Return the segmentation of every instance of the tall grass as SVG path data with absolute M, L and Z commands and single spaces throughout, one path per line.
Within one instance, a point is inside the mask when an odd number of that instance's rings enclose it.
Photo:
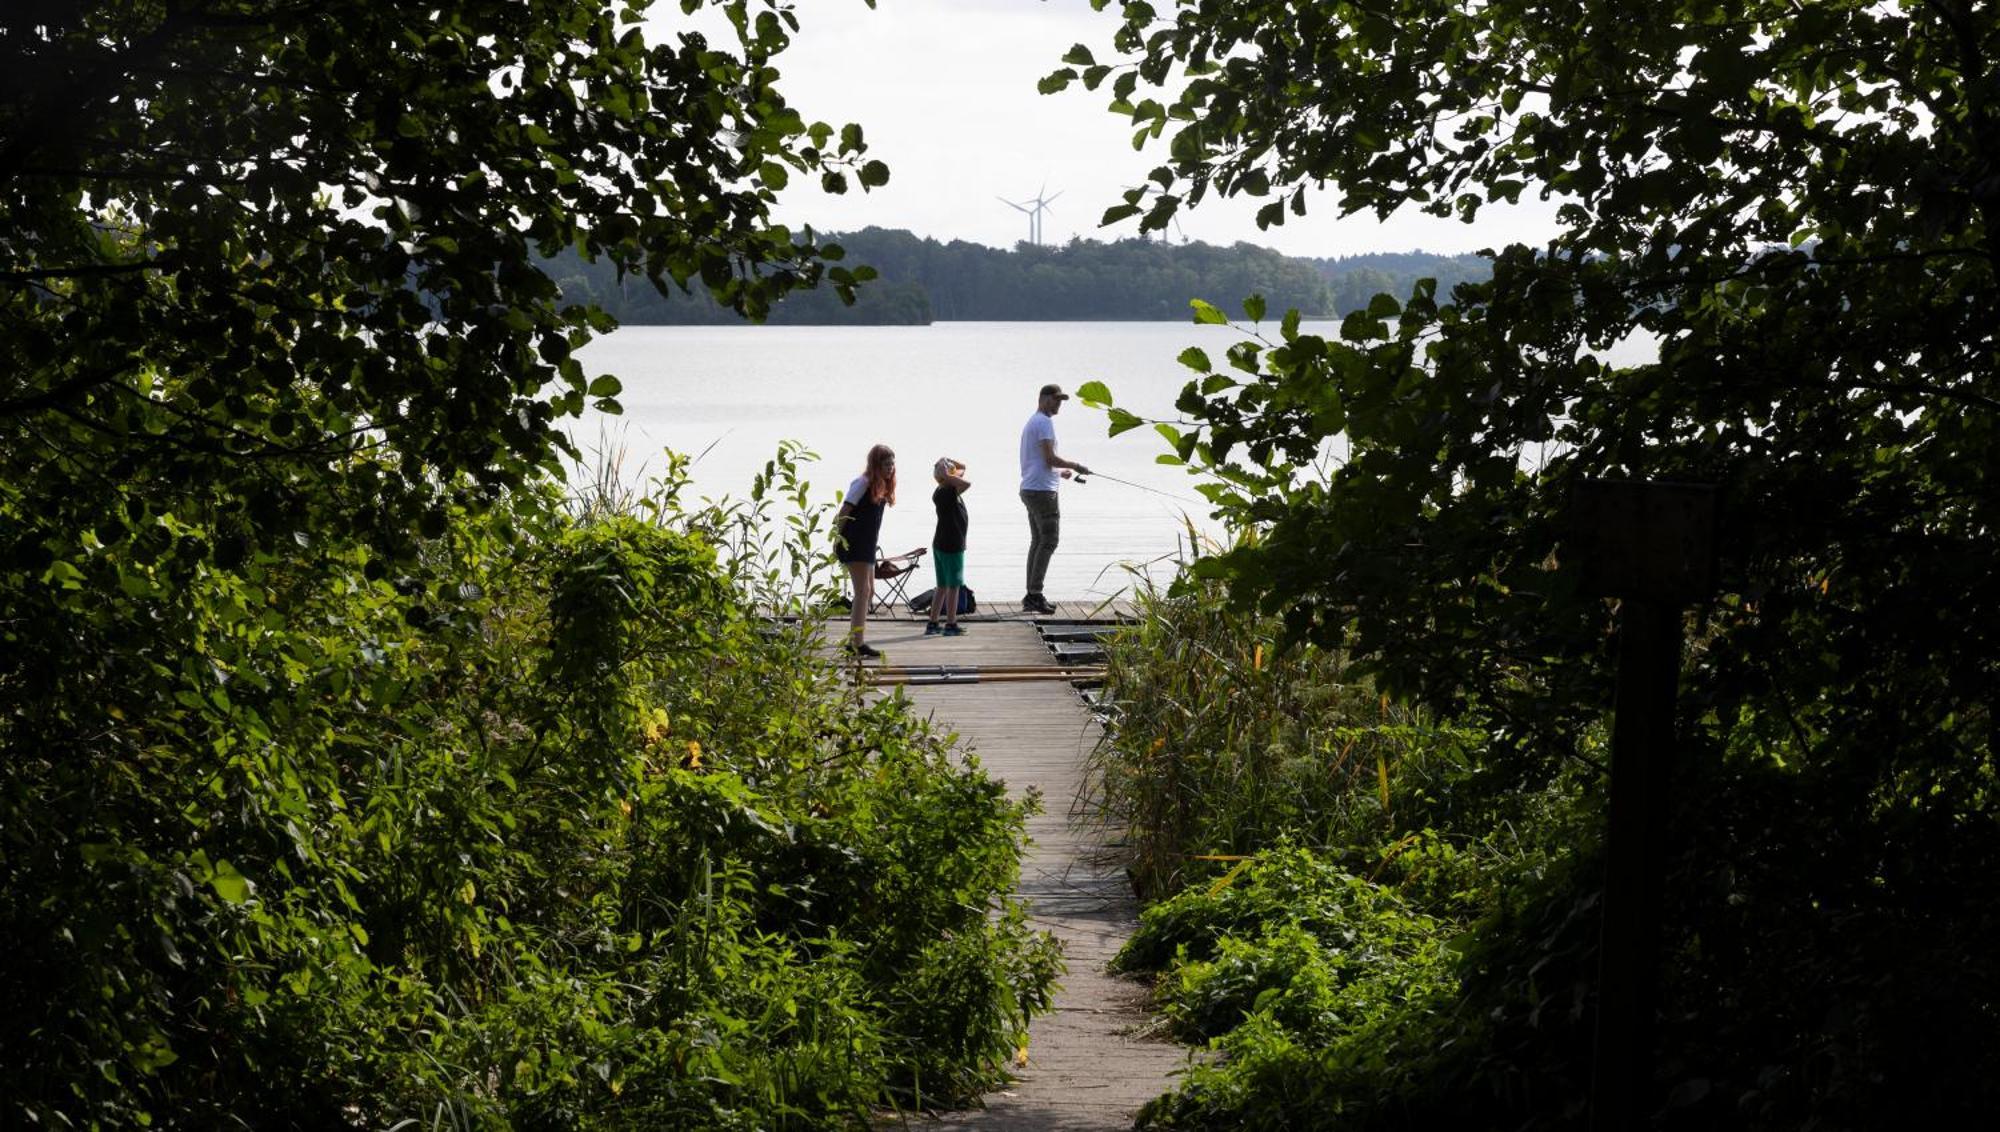
M 1436 724 L 1417 711 L 1392 703 L 1361 680 L 1350 679 L 1341 654 L 1309 645 L 1283 649 L 1279 624 L 1233 611 L 1218 584 L 1184 575 L 1171 590 L 1135 582 L 1136 622 L 1106 641 L 1106 697 L 1116 705 L 1118 719 L 1092 757 L 1087 800 L 1121 827 L 1132 852 L 1135 883 L 1146 898 L 1164 896 L 1284 837 L 1297 844 L 1341 850 L 1372 843 L 1406 824 L 1410 813 L 1426 806 L 1478 736 Z
M 815 502 L 807 472 L 818 456 L 798 441 L 785 440 L 754 476 L 743 498 L 689 500 L 693 466 L 701 457 L 663 449 L 659 471 L 635 457 L 630 447 L 606 430 L 589 452 L 589 460 L 575 467 L 564 502 L 565 510 L 580 523 L 612 516 L 633 517 L 694 532 L 717 548 L 720 562 L 735 589 L 749 605 L 767 614 L 796 615 L 826 608 L 829 599 L 839 594 L 843 579 L 826 549 L 831 537 L 829 508 Z
M 1589 871 L 1594 830 L 1589 761 L 1528 787 L 1498 770 L 1477 715 L 1445 721 L 1393 702 L 1353 672 L 1340 652 L 1308 645 L 1284 648 L 1280 623 L 1234 604 L 1221 585 L 1186 569 L 1170 589 L 1136 585 L 1137 622 L 1107 641 L 1107 696 L 1116 711 L 1091 767 L 1087 800 L 1124 829 L 1134 880 L 1149 904 L 1114 967 L 1157 977 L 1156 994 L 1170 1030 L 1221 1055 L 1196 1063 L 1171 1092 L 1145 1107 L 1139 1125 L 1155 1129 L 1478 1128 L 1495 1099 L 1561 1073 L 1516 1052 L 1528 1034 L 1538 1057 L 1575 1037 L 1588 974 L 1594 898 L 1579 898 L 1574 878 Z M 1596 729 L 1575 736 L 1579 749 L 1602 749 Z

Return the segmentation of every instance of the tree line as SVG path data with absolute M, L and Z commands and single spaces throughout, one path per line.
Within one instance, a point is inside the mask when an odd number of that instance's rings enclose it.
M 1298 258 L 1243 242 L 1230 245 L 1128 238 L 1111 241 L 1076 239 L 1057 247 L 1019 243 L 1010 251 L 963 240 L 941 241 L 902 230 L 872 227 L 830 238 L 850 263 L 866 265 L 879 275 L 857 289 L 851 305 L 831 290 L 795 291 L 772 305 L 765 321 L 776 324 L 922 325 L 934 320 L 1059 321 L 1185 320 L 1190 298 L 1263 294 L 1276 308 L 1296 308 L 1308 317 L 1332 317 L 1365 308 L 1375 293 L 1407 296 L 1422 277 L 1435 279 L 1441 291 L 1488 274 L 1488 261 L 1476 255 L 1381 253 L 1331 258 Z M 609 260 L 589 261 L 567 249 L 545 265 L 567 302 L 597 305 L 625 325 L 728 324 L 742 317 L 700 291 L 656 287 L 641 277 L 621 274 Z

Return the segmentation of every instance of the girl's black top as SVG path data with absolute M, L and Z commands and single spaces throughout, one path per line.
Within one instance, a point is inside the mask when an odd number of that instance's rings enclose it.
M 852 509 L 846 522 L 837 533 L 837 559 L 842 562 L 875 562 L 885 504 L 871 497 L 864 481 L 856 481 L 862 483 L 862 489 L 851 503 Z

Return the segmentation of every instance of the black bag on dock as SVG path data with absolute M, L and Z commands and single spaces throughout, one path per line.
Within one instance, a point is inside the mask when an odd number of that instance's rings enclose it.
M 928 615 L 935 597 L 935 589 L 924 591 L 909 600 L 909 607 L 911 612 L 922 615 Z M 958 611 L 960 615 L 975 613 L 977 609 L 976 600 L 972 589 L 968 586 L 961 586 L 959 590 Z

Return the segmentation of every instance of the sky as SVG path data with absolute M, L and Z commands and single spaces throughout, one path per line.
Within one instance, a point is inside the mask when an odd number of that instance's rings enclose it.
M 839 197 L 822 194 L 810 178 L 797 178 L 781 196 L 779 220 L 839 232 L 872 225 L 1008 248 L 1028 235 L 1028 218 L 995 198 L 1055 197 L 1043 219 L 1044 243 L 1062 243 L 1074 237 L 1109 239 L 1136 234 L 1136 221 L 1099 229 L 1101 214 L 1165 158 L 1163 140 L 1135 153 L 1129 121 L 1107 111 L 1108 89 L 1040 95 L 1035 86 L 1073 44 L 1084 43 L 1105 62 L 1118 21 L 1116 6 L 1094 13 L 1086 0 L 880 0 L 873 11 L 860 0 L 804 0 L 796 5 L 802 28 L 778 61 L 781 91 L 806 120 L 862 124 L 872 155 L 891 166 L 891 182 L 881 189 Z M 1369 215 L 1339 218 L 1335 195 L 1323 193 L 1308 197 L 1308 215 L 1260 232 L 1253 219 L 1258 201 L 1209 200 L 1182 213 L 1180 237 L 1225 245 L 1243 240 L 1293 255 L 1335 257 L 1371 252 L 1466 252 L 1516 241 L 1544 242 L 1554 230 L 1554 205 L 1487 206 L 1472 225 L 1406 210 L 1381 223 Z M 725 24 L 698 16 L 699 25 L 662 3 L 646 30 L 656 43 L 694 25 L 709 29 L 712 45 L 730 42 Z

